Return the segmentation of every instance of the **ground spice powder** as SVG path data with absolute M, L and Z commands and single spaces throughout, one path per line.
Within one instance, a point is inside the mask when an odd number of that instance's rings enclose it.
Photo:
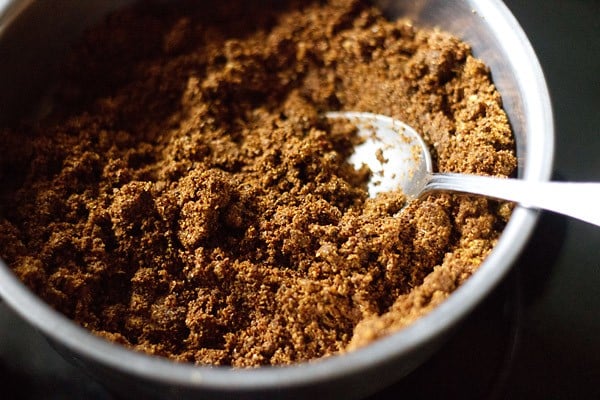
M 54 111 L 40 122 L 2 130 L 0 136 L 5 151 L 0 162 L 0 254 L 26 284 L 52 306 L 95 333 L 144 352 L 183 361 L 240 367 L 299 362 L 354 349 L 403 327 L 435 307 L 476 270 L 495 243 L 510 214 L 510 205 L 483 199 L 439 193 L 404 207 L 403 195 L 391 192 L 369 201 L 366 191 L 367 171 L 355 171 L 346 161 L 356 140 L 352 125 L 331 124 L 320 117 L 324 111 L 341 109 L 379 113 L 401 119 L 421 132 L 431 148 L 437 170 L 507 176 L 516 168 L 512 133 L 486 66 L 472 56 L 467 44 L 442 31 L 415 28 L 408 20 L 388 21 L 365 0 L 231 2 L 186 2 L 176 7 L 145 2 L 117 12 L 89 31 L 73 51 L 56 94 Z

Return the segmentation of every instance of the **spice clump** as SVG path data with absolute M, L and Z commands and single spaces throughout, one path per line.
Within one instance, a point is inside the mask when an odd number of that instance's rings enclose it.
M 486 66 L 471 55 L 469 46 L 445 32 L 416 28 L 407 20 L 389 21 L 365 0 L 243 2 L 236 0 L 169 5 L 146 2 L 112 13 L 102 24 L 89 30 L 74 49 L 58 87 L 53 113 L 37 123 L 0 130 L 5 151 L 0 162 L 0 254 L 24 283 L 56 309 L 99 335 L 148 353 L 196 363 L 242 367 L 294 363 L 354 349 L 407 325 L 434 308 L 475 271 L 494 245 L 511 212 L 508 205 L 481 198 L 438 193 L 405 206 L 401 193 L 387 193 L 368 200 L 366 189 L 368 170 L 356 171 L 346 162 L 357 140 L 353 126 L 320 118 L 328 110 L 370 111 L 400 119 L 420 131 L 431 148 L 437 170 L 504 176 L 512 174 L 516 166 L 512 133 Z

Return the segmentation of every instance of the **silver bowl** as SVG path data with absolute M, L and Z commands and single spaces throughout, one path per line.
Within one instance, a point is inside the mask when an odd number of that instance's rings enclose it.
M 537 212 L 518 206 L 494 249 L 477 272 L 439 307 L 410 326 L 361 349 L 348 354 L 291 366 L 236 369 L 183 364 L 135 352 L 95 336 L 52 309 L 22 284 L 0 259 L 0 295 L 17 313 L 42 332 L 63 355 L 87 370 L 112 391 L 121 395 L 140 395 L 146 398 L 160 397 L 231 398 L 360 398 L 376 391 L 408 374 L 439 348 L 452 330 L 503 278 L 527 241 L 537 220 Z M 494 82 L 500 92 L 516 138 L 519 177 L 526 180 L 548 180 L 551 173 L 554 141 L 553 119 L 548 91 L 540 65 L 526 36 L 505 5 L 500 0 L 384 0 L 379 2 L 390 17 L 408 16 L 421 26 L 436 26 L 453 33 L 471 44 L 475 55 L 490 66 Z M 82 30 L 111 10 L 130 1 L 126 0 L 76 0 L 44 1 L 0 1 L 0 37 L 0 121 L 6 122 L 23 116 L 24 110 L 33 110 L 52 81 L 59 61 Z

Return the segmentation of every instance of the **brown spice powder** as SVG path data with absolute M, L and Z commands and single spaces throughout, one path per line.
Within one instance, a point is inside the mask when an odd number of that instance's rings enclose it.
M 422 134 L 431 147 L 437 170 L 508 176 L 515 170 L 514 142 L 505 113 L 486 66 L 471 56 L 469 46 L 444 32 L 414 28 L 408 20 L 390 22 L 366 2 L 358 0 L 247 2 L 236 0 L 169 7 L 145 2 L 110 15 L 103 24 L 90 30 L 73 52 L 59 89 L 54 113 L 39 123 L 0 131 L 5 151 L 0 162 L 0 255 L 32 290 L 61 312 L 96 333 L 139 350 L 184 361 L 242 367 L 299 362 L 357 348 L 409 324 L 439 304 L 475 271 L 494 245 L 510 213 L 510 206 L 481 198 L 439 194 L 407 205 L 397 192 L 367 200 L 365 171 L 355 172 L 346 161 L 355 140 L 352 126 L 331 125 L 320 117 L 323 112 L 340 109 L 380 113 L 403 120 Z

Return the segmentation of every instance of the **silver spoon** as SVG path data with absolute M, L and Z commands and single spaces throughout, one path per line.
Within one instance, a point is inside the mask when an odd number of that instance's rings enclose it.
M 378 193 L 400 188 L 410 201 L 432 191 L 451 191 L 476 194 L 519 203 L 523 206 L 551 211 L 573 217 L 600 226 L 600 183 L 550 182 L 531 181 L 452 173 L 434 173 L 428 148 L 419 134 L 403 122 L 381 115 L 357 112 L 327 112 L 324 117 L 331 119 L 346 119 L 355 124 L 363 142 L 357 146 L 348 161 L 358 169 L 364 164 L 371 169 L 372 175 L 368 184 L 369 196 L 374 198 Z

